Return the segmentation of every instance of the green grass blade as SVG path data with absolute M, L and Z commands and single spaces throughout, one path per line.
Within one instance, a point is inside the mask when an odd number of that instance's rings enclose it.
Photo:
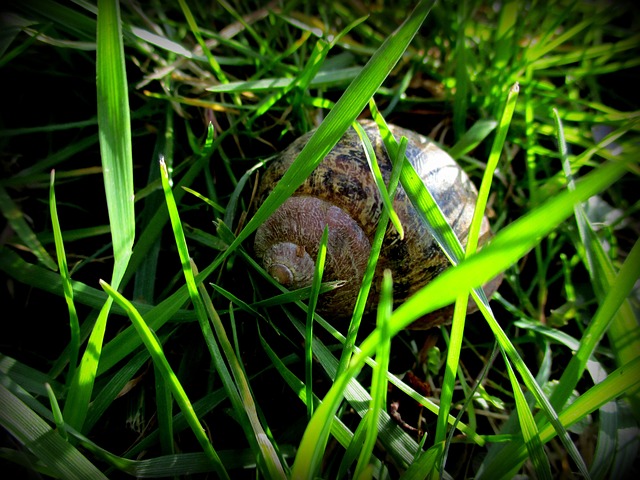
M 385 184 L 375 154 L 373 147 L 363 128 L 357 121 L 352 124 L 364 147 L 363 151 L 366 158 L 385 209 L 389 218 L 402 240 L 404 237 L 404 231 L 399 218 L 393 207 L 392 201 L 392 197 Z
M 539 437 L 538 429 L 528 404 L 509 361 L 505 356 L 505 362 L 514 395 L 515 401 L 520 427 L 527 450 L 536 472 L 537 478 L 542 479 L 551 480 L 552 476 L 550 466 Z
M 516 82 L 509 91 L 503 114 L 498 125 L 497 133 L 491 149 L 485 172 L 482 179 L 478 194 L 478 198 L 469 230 L 469 235 L 466 247 L 466 256 L 472 255 L 476 251 L 478 243 L 481 226 L 484 216 L 494 173 L 496 169 L 501 155 L 513 114 L 515 109 L 519 91 L 519 86 Z
M 382 409 L 386 406 L 387 390 L 387 376 L 391 346 L 391 338 L 388 332 L 388 324 L 393 305 L 393 286 L 391 272 L 386 270 L 383 277 L 380 298 L 378 306 L 377 325 L 380 330 L 381 340 L 378 346 L 371 390 L 371 403 L 368 412 L 362 422 L 368 422 L 363 443 L 354 474 L 354 478 L 360 478 L 370 466 L 370 460 L 378 434 L 378 422 Z
M 459 360 L 463 337 L 468 300 L 468 294 L 466 291 L 456 299 L 449 343 L 446 361 L 445 371 L 440 398 L 440 409 L 438 413 L 436 432 L 434 442 L 437 444 L 445 441 L 447 430 L 448 420 L 455 384 L 456 375 L 458 371 Z
M 325 226 L 319 245 L 315 263 L 315 268 L 311 288 L 311 295 L 309 301 L 309 306 L 307 313 L 305 339 L 305 386 L 308 399 L 313 398 L 313 331 L 314 315 L 320 291 L 327 251 L 328 233 L 329 235 L 328 226 Z M 313 401 L 307 402 L 307 414 L 310 419 L 313 414 Z
M 165 165 L 162 161 L 160 165 L 162 183 L 171 222 L 189 294 L 197 313 L 199 322 L 212 356 L 237 413 L 258 460 L 258 464 L 267 472 L 270 478 L 285 478 L 284 468 L 271 439 L 265 432 L 258 417 L 253 397 L 243 369 L 229 341 L 221 321 L 203 285 L 197 286 L 195 278 L 197 270 L 190 258 L 176 203 L 170 186 L 168 173 Z M 207 316 L 213 324 L 218 339 L 232 371 L 235 383 L 229 377 L 216 345 L 211 329 L 208 323 Z M 222 471 L 217 472 L 228 476 L 221 465 Z
M 478 195 L 476 205 L 470 227 L 465 258 L 467 258 L 475 253 L 477 247 L 482 220 L 483 220 L 492 179 L 497 166 L 514 110 L 519 86 L 515 84 L 509 93 L 503 114 L 498 126 L 498 132 L 494 141 Z M 450 409 L 463 337 L 466 311 L 467 311 L 468 295 L 465 293 L 457 298 L 455 308 L 450 341 L 447 356 L 445 375 L 442 387 L 441 400 L 441 407 L 438 418 L 435 441 L 437 443 L 444 441 L 446 436 L 447 419 Z
M 97 39 L 97 70 L 98 116 L 99 133 L 105 190 L 111 230 L 114 256 L 113 285 L 117 289 L 125 272 L 131 253 L 135 232 L 132 155 L 128 95 L 119 7 L 117 2 L 102 0 L 99 4 Z M 86 415 L 101 354 L 106 323 L 113 300 L 109 298 L 102 308 L 70 390 L 68 399 L 64 409 L 65 417 L 74 428 L 81 429 Z
M 69 313 L 70 332 L 69 351 L 69 367 L 67 380 L 70 383 L 75 374 L 78 362 L 80 343 L 80 327 L 74 301 L 74 295 L 68 268 L 60 224 L 57 211 L 54 186 L 55 172 L 52 170 L 50 185 L 49 204 L 57 256 L 63 290 Z
M 35 412 L 11 392 L 2 384 L 0 384 L 0 424 L 20 442 L 28 448 L 46 467 L 51 475 L 71 480 L 91 478 L 98 479 L 108 478 L 100 471 L 83 455 L 54 430 Z
M 126 310 L 130 318 L 152 358 L 154 365 L 160 372 L 171 391 L 173 396 L 184 415 L 198 441 L 211 462 L 211 465 L 222 478 L 229 478 L 217 453 L 208 438 L 203 427 L 198 419 L 187 395 L 168 362 L 158 339 L 129 301 L 105 282 L 101 280 L 101 285 L 105 290 L 122 308 Z
M 97 58 L 98 123 L 105 190 L 113 243 L 115 265 L 112 283 L 117 289 L 130 257 L 135 234 L 134 198 L 130 119 L 127 83 L 119 3 L 108 0 L 102 0 L 98 2 Z

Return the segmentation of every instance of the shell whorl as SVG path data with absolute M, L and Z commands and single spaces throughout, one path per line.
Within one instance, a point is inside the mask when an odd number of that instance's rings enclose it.
M 291 288 L 299 288 L 311 285 L 320 241 L 326 224 L 328 229 L 327 254 L 325 264 L 324 280 L 346 280 L 347 284 L 336 291 L 323 302 L 323 308 L 343 311 L 351 302 L 351 297 L 357 292 L 370 250 L 370 242 L 358 224 L 354 221 L 349 213 L 325 200 L 320 198 L 302 195 L 290 197 L 257 230 L 254 245 L 256 255 L 262 262 L 266 270 L 280 283 Z

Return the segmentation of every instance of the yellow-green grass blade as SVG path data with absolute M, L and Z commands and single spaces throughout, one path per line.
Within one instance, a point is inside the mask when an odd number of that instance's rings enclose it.
M 381 341 L 378 345 L 376 356 L 376 364 L 373 370 L 373 379 L 371 389 L 371 402 L 368 412 L 362 420 L 367 425 L 363 443 L 355 470 L 354 477 L 359 478 L 366 473 L 366 469 L 370 467 L 370 460 L 378 435 L 378 425 L 381 412 L 386 407 L 387 391 L 387 376 L 391 346 L 391 338 L 388 331 L 388 323 L 391 316 L 393 305 L 393 286 L 391 272 L 386 269 L 383 276 L 380 299 L 378 306 L 377 324 L 380 331 Z
M 601 242 L 595 233 L 593 228 L 582 205 L 578 204 L 574 208 L 574 214 L 579 233 L 580 242 L 577 248 L 583 256 L 597 297 L 601 302 L 615 279 L 615 269 Z M 640 329 L 629 300 L 623 301 L 613 319 L 606 330 L 618 366 L 624 365 L 635 358 L 640 353 Z M 564 136 L 564 129 L 562 121 L 558 112 L 554 110 L 554 117 L 558 131 L 558 141 L 568 188 L 573 189 L 575 185 L 568 156 L 568 150 Z M 628 400 L 632 403 L 636 419 L 640 421 L 640 392 L 629 392 Z M 619 138 L 619 132 L 613 131 L 607 137 Z
M 97 37 L 97 86 L 99 134 L 104 182 L 114 255 L 113 285 L 117 289 L 128 265 L 135 234 L 135 226 L 130 122 L 126 76 L 119 3 L 108 0 L 101 0 L 99 6 Z M 101 310 L 79 367 L 73 380 L 64 410 L 65 418 L 70 425 L 81 430 L 86 416 L 101 355 L 106 324 L 112 302 L 110 297 Z
M 455 384 L 455 379 L 458 372 L 458 368 L 465 323 L 468 300 L 468 293 L 466 292 L 457 297 L 455 305 L 445 367 L 445 371 L 440 398 L 440 408 L 438 414 L 437 424 L 434 442 L 437 444 L 445 441 L 447 430 L 448 420 Z
M 55 178 L 55 173 L 52 169 L 50 184 L 49 204 L 57 256 L 63 290 L 69 313 L 70 334 L 69 349 L 68 351 L 69 367 L 67 380 L 69 385 L 76 371 L 78 361 L 80 344 L 80 327 L 74 301 L 73 289 L 67 263 L 61 228 L 57 212 L 54 184 Z
M 518 91 L 517 83 L 511 89 L 508 96 L 503 114 L 499 123 L 496 137 L 493 143 L 479 192 L 469 231 L 465 255 L 465 259 L 474 254 L 477 248 L 481 225 L 483 220 L 492 180 L 495 171 L 500 157 L 514 110 Z M 441 399 L 435 439 L 436 443 L 444 441 L 446 436 L 447 418 L 450 410 L 459 359 L 464 332 L 464 328 L 468 299 L 468 295 L 463 294 L 457 298 L 455 308 L 446 364 L 445 374 L 442 387 Z

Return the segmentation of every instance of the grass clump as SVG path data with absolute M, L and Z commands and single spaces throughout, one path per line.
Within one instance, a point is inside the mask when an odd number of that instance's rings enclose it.
M 640 374 L 637 282 L 640 269 L 637 174 L 639 98 L 626 84 L 638 77 L 638 11 L 633 5 L 558 1 L 550 4 L 416 1 L 392 6 L 381 3 L 229 2 L 73 3 L 37 0 L 3 5 L 0 59 L 3 75 L 1 212 L 5 221 L 0 252 L 3 316 L 0 353 L 2 457 L 10 469 L 58 478 L 172 477 L 212 473 L 218 477 L 311 478 L 511 478 L 515 476 L 621 478 L 634 473 L 640 415 Z M 273 283 L 252 257 L 251 234 L 305 179 L 356 118 L 365 116 L 411 128 L 440 142 L 480 186 L 478 212 L 487 211 L 496 237 L 476 253 L 477 228 L 464 251 L 451 233 L 435 232 L 446 253 L 456 265 L 393 310 L 391 276 L 385 276 L 377 317 L 356 309 L 351 325 L 335 324 L 314 312 L 316 296 L 337 285 L 320 283 L 321 269 L 312 288 L 291 293 Z M 317 126 L 316 134 L 263 205 L 254 205 L 252 192 L 263 167 L 295 137 Z M 437 224 L 426 192 L 406 163 L 393 172 L 428 221 Z M 452 326 L 423 332 L 403 330 L 420 316 L 457 301 Z M 479 287 L 501 273 L 504 282 L 490 305 Z M 388 144 L 392 159 L 402 158 L 405 144 Z M 481 312 L 467 317 L 465 304 L 470 294 Z

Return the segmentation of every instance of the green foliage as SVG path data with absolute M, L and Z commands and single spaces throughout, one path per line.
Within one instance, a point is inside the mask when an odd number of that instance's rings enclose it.
M 178 477 L 204 473 L 233 478 L 245 471 L 258 478 L 489 478 L 581 476 L 597 479 L 630 476 L 640 443 L 640 384 L 638 143 L 640 98 L 625 85 L 637 77 L 640 11 L 629 3 L 554 1 L 372 2 L 150 2 L 146 5 L 108 0 L 72 2 L 8 1 L 1 13 L 0 66 L 2 73 L 0 212 L 6 221 L 0 246 L 1 298 L 4 319 L 0 347 L 0 456 L 13 467 L 56 478 Z M 394 167 L 385 186 L 367 140 L 362 141 L 385 205 L 351 321 L 339 324 L 315 312 L 317 297 L 345 282 L 324 280 L 320 261 L 312 287 L 290 291 L 275 283 L 252 257 L 252 234 L 297 188 L 358 117 L 375 119 Z M 404 231 L 391 203 L 400 184 L 454 266 L 393 310 L 391 276 L 385 275 L 376 315 L 364 312 L 386 230 Z M 427 134 L 452 154 L 480 188 L 472 230 L 463 246 L 405 157 L 406 139 L 388 136 L 390 122 Z M 300 134 L 319 127 L 282 180 L 262 204 L 257 206 L 255 183 L 273 156 Z M 456 302 L 452 326 L 423 333 L 404 330 L 421 316 Z M 481 214 L 489 215 L 495 236 L 476 252 Z M 503 285 L 489 304 L 480 286 L 501 274 Z M 467 301 L 476 302 L 479 313 L 467 315 Z

